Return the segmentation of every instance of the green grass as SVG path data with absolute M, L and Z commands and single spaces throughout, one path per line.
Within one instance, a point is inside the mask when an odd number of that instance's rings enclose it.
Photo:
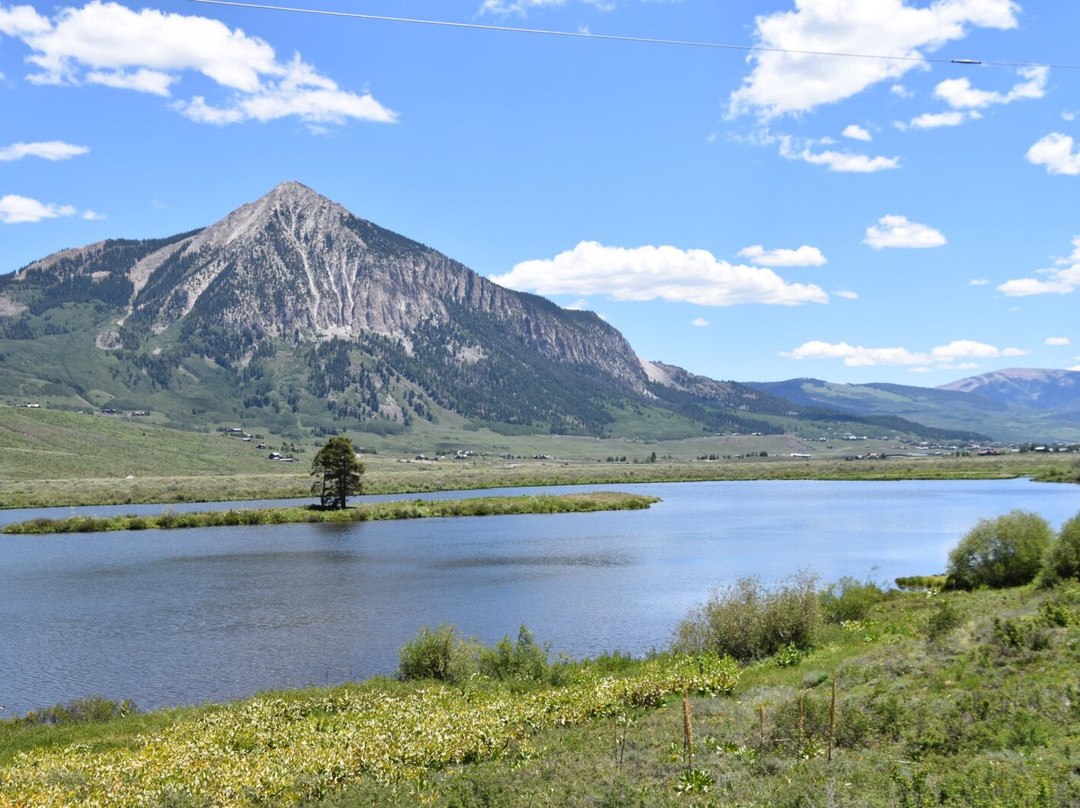
M 873 609 L 869 619 L 831 626 L 798 665 L 779 667 L 772 659 L 746 667 L 731 697 L 690 699 L 694 742 L 693 777 L 688 777 L 680 700 L 670 699 L 658 709 L 602 718 L 582 726 L 540 730 L 532 741 L 537 753 L 525 762 L 479 761 L 434 772 L 420 784 L 360 784 L 308 804 L 328 808 L 392 805 L 493 805 L 544 808 L 567 805 L 648 806 L 1065 806 L 1080 799 L 1080 775 L 1076 770 L 1080 685 L 1075 674 L 1080 640 L 1080 591 L 1075 586 L 1054 592 L 1018 590 L 937 596 L 896 593 Z M 956 627 L 932 637 L 929 627 L 942 602 L 949 602 L 961 615 Z M 836 688 L 835 726 L 829 730 L 834 681 Z
M 338 510 L 326 510 L 315 507 L 236 509 L 202 512 L 177 513 L 170 510 L 158 515 L 118 515 L 110 517 L 78 516 L 62 519 L 41 518 L 7 525 L 0 532 L 7 534 L 45 534 L 157 529 L 279 524 L 306 522 L 349 522 L 441 517 L 594 512 L 604 510 L 643 510 L 660 499 L 652 497 L 614 492 L 596 492 L 574 494 L 527 496 L 484 497 L 459 500 L 413 501 L 365 504 Z
M 604 674 L 590 664 L 568 666 L 563 684 L 536 688 L 511 687 L 498 680 L 476 679 L 464 687 L 429 682 L 394 684 L 381 680 L 329 690 L 269 694 L 223 708 L 197 710 L 147 736 L 114 734 L 103 745 L 81 732 L 83 744 L 49 744 L 41 741 L 40 727 L 29 728 L 37 744 L 17 744 L 23 727 L 16 721 L 0 730 L 0 761 L 5 761 L 0 807 L 31 805 L 42 808 L 83 803 L 114 806 L 171 805 L 278 805 L 319 798 L 357 780 L 378 784 L 421 783 L 431 771 L 482 760 L 525 761 L 536 753 L 530 738 L 538 729 L 584 725 L 600 717 L 653 708 L 666 697 L 679 692 L 728 693 L 739 679 L 737 665 L 715 657 L 665 658 L 640 662 L 619 675 Z M 109 729 L 127 724 L 125 718 L 99 725 Z M 8 747 L 9 737 L 24 751 L 13 755 Z
M 1066 806 L 1080 801 L 1080 777 L 1075 762 L 1080 743 L 1080 587 L 1076 583 L 1050 590 L 1016 589 L 930 596 L 894 591 L 862 620 L 828 625 L 801 659 L 768 659 L 743 667 L 736 680 L 722 679 L 715 664 L 662 656 L 650 661 L 609 658 L 567 665 L 557 685 L 473 677 L 456 685 L 378 680 L 359 685 L 265 695 L 249 701 L 119 718 L 103 723 L 47 727 L 0 721 L 0 806 L 89 804 L 106 792 L 108 805 L 242 806 L 294 804 L 322 808 L 373 806 L 789 806 Z M 688 690 L 692 759 L 686 754 L 682 688 Z M 950 610 L 955 620 L 935 619 Z
M 275 441 L 265 449 L 257 449 L 259 439 L 248 443 L 221 433 L 201 433 L 161 428 L 136 417 L 78 414 L 55 410 L 0 407 L 0 479 L 8 481 L 55 479 L 79 479 L 176 476 L 257 474 L 274 475 L 297 471 L 286 464 L 269 462 L 267 458 L 270 449 L 281 451 L 281 441 Z
M 365 448 L 365 489 L 371 493 L 408 493 L 507 486 L 759 479 L 884 480 L 913 479 L 999 479 L 1029 476 L 1045 481 L 1076 482 L 1080 474 L 1075 455 L 1030 453 L 982 457 L 891 458 L 884 460 L 844 460 L 845 454 L 887 450 L 888 441 L 808 443 L 794 436 L 707 436 L 656 441 L 535 435 L 509 437 L 489 432 L 445 428 L 423 431 L 397 437 L 352 433 L 353 446 Z M 160 503 L 306 497 L 309 491 L 308 466 L 323 440 L 288 440 L 248 427 L 256 438 L 249 443 L 217 433 L 190 432 L 160 427 L 139 418 L 79 414 L 55 410 L 0 407 L 0 507 L 41 507 L 92 504 Z M 298 463 L 277 463 L 267 459 L 270 449 L 297 457 Z M 813 460 L 789 459 L 790 452 L 814 451 Z M 462 461 L 453 458 L 458 449 L 474 453 Z M 418 454 L 442 460 L 415 461 Z M 608 457 L 627 458 L 627 462 L 607 462 Z M 257 449 L 260 434 L 268 447 Z M 654 452 L 658 462 L 646 462 Z

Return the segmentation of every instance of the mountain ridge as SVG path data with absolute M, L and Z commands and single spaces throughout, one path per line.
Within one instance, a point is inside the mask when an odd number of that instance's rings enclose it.
M 953 429 L 964 427 L 988 434 L 1000 441 L 1080 441 L 1080 372 L 1037 369 L 1006 369 L 963 379 L 934 388 L 884 383 L 843 384 L 808 378 L 798 378 L 777 382 L 748 382 L 750 387 L 780 396 L 805 406 L 824 406 L 859 415 L 890 414 L 940 428 Z
M 985 398 L 1007 405 L 1018 405 L 1040 410 L 1067 409 L 1080 409 L 1080 371 L 1030 368 L 1008 368 L 962 379 L 936 388 L 980 395 Z
M 793 405 L 736 382 L 717 382 L 673 366 L 641 360 L 622 334 L 594 313 L 564 309 L 543 297 L 505 289 L 436 250 L 360 218 L 301 183 L 289 181 L 205 227 L 155 240 L 112 239 L 55 253 L 0 279 L 0 386 L 14 396 L 50 395 L 66 404 L 164 410 L 178 426 L 259 418 L 283 434 L 358 429 L 389 431 L 407 429 L 418 420 L 448 418 L 462 425 L 604 435 L 628 411 L 655 410 L 685 434 L 704 431 L 782 432 L 800 419 L 835 424 L 839 414 L 821 409 L 801 415 Z M 899 423 L 898 428 L 917 434 L 920 425 Z

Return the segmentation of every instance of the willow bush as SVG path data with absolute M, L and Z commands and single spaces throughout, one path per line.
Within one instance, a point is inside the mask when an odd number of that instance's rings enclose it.
M 1080 579 L 1080 513 L 1063 524 L 1055 541 L 1046 549 L 1039 574 L 1039 583 L 1045 586 L 1071 579 Z
M 691 610 L 677 627 L 674 648 L 677 652 L 693 654 L 708 652 L 729 656 L 744 662 L 769 657 L 788 645 L 804 651 L 809 648 L 822 624 L 821 598 L 817 587 L 818 577 L 805 571 L 786 579 L 773 589 L 767 589 L 758 577 L 746 577 L 723 589 L 715 590 L 705 603 Z
M 981 587 L 1000 588 L 1023 585 L 1031 582 L 1039 572 L 1044 555 L 1054 538 L 1048 521 L 1033 512 L 1014 510 L 995 519 L 981 519 L 950 552 L 947 569 L 948 576 L 946 588 L 970 590 Z

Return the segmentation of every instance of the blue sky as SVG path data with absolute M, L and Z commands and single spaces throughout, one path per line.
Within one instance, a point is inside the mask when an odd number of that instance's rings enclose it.
M 808 376 L 843 382 L 883 381 L 930 386 L 1005 367 L 1080 368 L 1080 205 L 1080 59 L 1075 46 L 1080 4 L 1002 0 L 303 0 L 305 9 L 765 49 L 746 50 L 370 20 L 193 2 L 22 4 L 0 0 L 0 273 L 64 248 L 115 237 L 160 237 L 207 225 L 286 180 L 298 180 L 363 217 L 436 248 L 507 286 L 596 311 L 624 333 L 640 355 L 722 380 L 763 381 Z

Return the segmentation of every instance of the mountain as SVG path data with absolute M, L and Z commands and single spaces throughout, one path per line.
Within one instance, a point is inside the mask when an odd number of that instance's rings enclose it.
M 967 378 L 942 386 L 937 389 L 973 394 L 1009 406 L 1024 407 L 1041 411 L 1080 412 L 1080 371 L 1040 369 L 1024 369 L 1012 368 Z
M 150 412 L 155 420 L 187 429 L 253 423 L 282 436 L 322 435 L 348 430 L 395 434 L 425 421 L 508 432 L 543 432 L 654 437 L 660 423 L 665 437 L 729 431 L 822 433 L 869 421 L 861 416 L 816 409 L 812 413 L 743 385 L 698 377 L 674 366 L 641 361 L 621 334 L 592 312 L 565 310 L 542 297 L 506 290 L 432 248 L 368 222 L 297 182 L 286 182 L 206 228 L 152 240 L 113 239 L 52 254 L 0 279 L 0 388 L 8 403 L 41 402 L 54 407 Z M 888 429 L 926 435 L 921 426 L 900 421 Z
M 0 280 L 0 319 L 9 392 L 22 396 L 62 394 L 98 407 L 119 399 L 122 407 L 182 409 L 188 398 L 200 409 L 219 409 L 206 399 L 241 396 L 241 410 L 270 409 L 282 425 L 292 425 L 305 409 L 314 422 L 319 409 L 353 420 L 382 418 L 386 429 L 441 407 L 480 420 L 595 431 L 610 419 L 602 403 L 609 397 L 641 395 L 647 380 L 636 355 L 620 333 L 592 313 L 563 310 L 543 298 L 507 291 L 438 252 L 361 219 L 299 183 L 288 182 L 205 229 L 153 241 L 113 240 L 57 253 Z M 37 360 L 48 353 L 50 338 L 54 348 L 86 357 L 73 363 L 70 353 L 51 367 Z M 39 343 L 32 352 L 12 350 L 28 340 Z M 100 355 L 86 358 L 89 335 Z
M 747 384 L 755 389 L 781 397 L 806 407 L 826 407 L 855 415 L 870 416 L 891 415 L 946 430 L 970 429 L 1003 441 L 1080 441 L 1080 373 L 1067 371 L 1014 370 L 988 374 L 933 388 L 881 383 L 859 384 L 841 384 L 808 378 L 766 383 L 752 382 Z

